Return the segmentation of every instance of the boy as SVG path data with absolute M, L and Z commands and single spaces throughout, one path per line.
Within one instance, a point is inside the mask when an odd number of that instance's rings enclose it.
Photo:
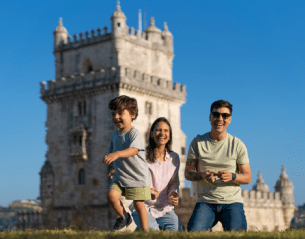
M 138 112 L 137 101 L 133 98 L 122 95 L 110 101 L 109 106 L 112 116 L 112 121 L 119 130 L 113 133 L 110 147 L 109 154 L 105 156 L 103 162 L 108 165 L 113 162 L 113 165 L 115 170 L 109 192 L 107 196 L 107 200 L 115 211 L 119 216 L 113 228 L 115 231 L 120 230 L 131 224 L 132 220 L 130 214 L 127 214 L 119 198 L 124 193 L 127 200 L 133 200 L 135 208 L 139 216 L 140 224 L 142 230 L 148 230 L 148 214 L 144 204 L 144 200 L 151 200 L 149 180 L 149 172 L 145 156 L 144 145 L 139 132 L 136 128 L 132 127 L 131 122 L 136 119 Z

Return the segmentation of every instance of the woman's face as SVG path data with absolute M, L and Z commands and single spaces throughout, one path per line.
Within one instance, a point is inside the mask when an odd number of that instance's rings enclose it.
M 167 123 L 161 121 L 157 123 L 152 133 L 152 137 L 153 137 L 155 142 L 157 146 L 157 147 L 162 145 L 166 145 L 167 143 L 170 139 L 170 129 Z

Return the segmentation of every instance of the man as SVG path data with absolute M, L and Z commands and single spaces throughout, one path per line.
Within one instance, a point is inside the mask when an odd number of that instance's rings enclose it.
M 230 230 L 247 230 L 247 224 L 243 207 L 243 199 L 241 193 L 241 184 L 249 184 L 251 181 L 251 173 L 247 151 L 245 146 L 242 141 L 226 132 L 226 130 L 232 119 L 232 105 L 228 102 L 223 100 L 219 100 L 212 103 L 210 110 L 209 120 L 211 124 L 211 131 L 202 135 L 197 135 L 193 140 L 189 148 L 185 171 L 185 178 L 190 181 L 197 181 L 197 202 L 195 208 L 188 224 L 188 231 L 196 231 L 211 230 L 214 225 L 219 221 L 221 222 L 225 231 Z

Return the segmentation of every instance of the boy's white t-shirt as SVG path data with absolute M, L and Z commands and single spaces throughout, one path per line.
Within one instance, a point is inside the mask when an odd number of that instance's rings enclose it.
M 144 146 L 142 138 L 138 130 L 134 127 L 124 134 L 119 135 L 119 130 L 113 133 L 109 151 L 109 153 L 120 151 L 124 150 L 128 148 L 136 148 L 139 150 L 137 154 L 131 157 L 125 158 L 119 158 L 112 163 L 115 169 L 112 181 L 113 182 L 119 183 L 121 187 L 145 187 L 149 185 L 150 181 L 149 176 L 149 172 L 146 160 Z

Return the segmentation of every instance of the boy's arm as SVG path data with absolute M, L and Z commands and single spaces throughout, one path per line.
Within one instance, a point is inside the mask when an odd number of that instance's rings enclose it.
M 113 153 L 110 153 L 104 157 L 103 163 L 107 164 L 108 165 L 112 162 L 119 158 L 126 158 L 131 157 L 137 154 L 139 150 L 140 149 L 134 148 L 128 148 L 126 149 L 121 151 L 117 151 Z

